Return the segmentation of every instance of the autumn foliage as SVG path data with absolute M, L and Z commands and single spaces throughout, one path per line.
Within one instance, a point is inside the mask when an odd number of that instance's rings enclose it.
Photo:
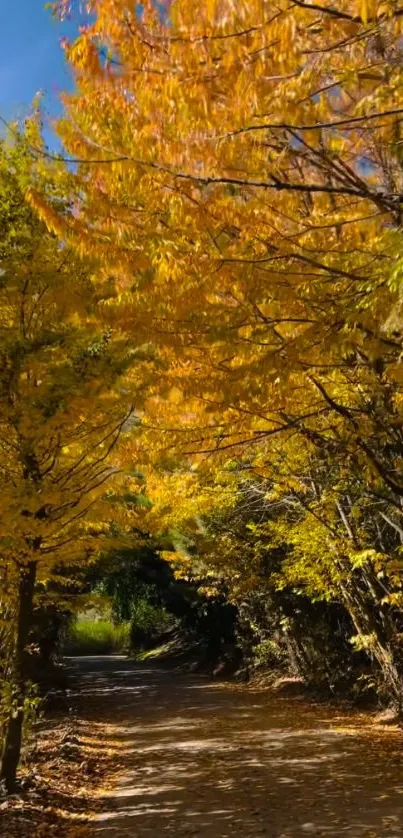
M 309 676 L 314 660 L 327 655 L 312 627 L 317 613 L 334 654 L 334 625 L 341 630 L 344 661 L 361 656 L 379 673 L 383 691 L 400 705 L 402 685 L 401 634 L 402 507 L 403 483 L 401 299 L 403 178 L 402 157 L 402 8 L 393 0 L 338 0 L 334 4 L 284 0 L 145 2 L 137 9 L 126 0 L 96 0 L 88 5 L 88 24 L 64 51 L 75 77 L 75 91 L 63 96 L 64 114 L 57 127 L 69 165 L 53 160 L 47 176 L 57 194 L 68 198 L 68 211 L 59 209 L 42 183 L 30 183 L 25 195 L 32 209 L 63 243 L 58 249 L 51 238 L 52 260 L 70 252 L 94 266 L 95 284 L 67 283 L 57 274 L 55 318 L 73 321 L 67 344 L 35 359 L 35 374 L 22 383 L 22 403 L 31 396 L 38 374 L 58 401 L 60 364 L 73 364 L 68 353 L 79 342 L 92 375 L 74 384 L 71 371 L 65 412 L 38 418 L 46 429 L 38 456 L 52 464 L 43 488 L 85 458 L 73 419 L 95 397 L 90 436 L 101 449 L 106 416 L 111 440 L 122 428 L 122 402 L 129 396 L 142 432 L 127 440 L 123 460 L 141 462 L 152 507 L 143 510 L 142 527 L 161 539 L 170 533 L 171 548 L 166 555 L 180 575 L 211 580 L 211 595 L 222 584 L 257 641 L 273 636 L 292 667 Z M 66 486 L 67 494 L 38 504 L 34 476 L 29 477 L 33 501 L 14 500 L 28 480 L 22 473 L 15 491 L 8 482 L 4 515 L 24 517 L 18 551 L 34 543 L 26 527 L 41 509 L 66 509 L 98 489 L 98 459 L 91 456 L 84 481 Z M 131 373 L 111 401 L 108 379 L 115 364 L 123 364 L 127 346 L 139 346 L 145 376 Z M 36 526 L 45 544 L 59 544 L 51 513 Z M 54 464 L 52 439 L 61 420 L 63 432 Z M 30 142 L 32 158 L 46 168 L 43 152 Z M 87 360 L 88 330 L 98 349 Z M 33 447 L 31 410 L 24 436 Z M 9 566 L 14 567 L 16 546 L 12 545 Z M 58 3 L 58 11 L 66 14 L 68 3 Z
M 130 480 L 116 451 L 131 427 L 133 391 L 123 387 L 130 375 L 134 384 L 136 353 L 121 331 L 111 332 L 101 304 L 111 297 L 110 287 L 98 279 L 90 262 L 84 262 L 47 230 L 25 200 L 24 190 L 36 186 L 61 216 L 65 213 L 65 199 L 53 190 L 51 177 L 33 163 L 28 144 L 36 129 L 34 120 L 25 137 L 9 148 L 4 143 L 0 148 L 1 259 L 0 408 L 1 561 L 2 594 L 0 616 L 2 643 L 4 747 L 2 777 L 11 791 L 13 787 L 21 743 L 25 701 L 30 681 L 34 680 L 32 628 L 36 612 L 79 588 L 80 573 L 113 539 L 112 524 L 125 533 L 124 506 L 110 505 L 119 490 L 127 490 Z

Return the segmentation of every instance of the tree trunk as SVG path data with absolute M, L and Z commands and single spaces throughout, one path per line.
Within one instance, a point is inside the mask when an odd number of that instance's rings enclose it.
M 24 703 L 26 695 L 27 683 L 29 679 L 28 662 L 29 654 L 26 649 L 32 621 L 33 601 L 37 562 L 32 561 L 26 567 L 21 568 L 19 588 L 17 633 L 15 648 L 15 656 L 13 664 L 13 698 L 16 705 L 10 711 L 6 729 L 1 768 L 1 779 L 5 784 L 8 793 L 14 793 L 16 786 L 16 776 L 21 753 L 23 724 L 24 720 Z
M 358 588 L 354 589 L 351 584 L 342 584 L 342 591 L 345 605 L 359 636 L 364 637 L 371 635 L 373 636 L 369 651 L 375 659 L 382 673 L 386 685 L 400 714 L 402 707 L 402 681 L 395 661 L 395 657 L 390 643 L 385 635 L 384 628 L 379 622 L 368 606 L 368 604 Z
M 289 664 L 289 670 L 292 676 L 299 676 L 308 680 L 310 673 L 310 669 L 304 647 L 295 631 L 293 630 L 292 619 L 284 614 L 284 611 L 281 607 L 280 611 L 281 615 L 280 628 L 281 636 L 283 637 L 287 653 Z

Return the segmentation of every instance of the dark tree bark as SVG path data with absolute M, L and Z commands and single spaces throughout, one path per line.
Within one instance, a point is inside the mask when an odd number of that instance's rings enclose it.
M 1 778 L 9 794 L 16 790 L 17 778 L 17 771 L 21 754 L 23 724 L 24 720 L 24 703 L 26 696 L 27 683 L 29 679 L 29 655 L 27 648 L 32 621 L 34 589 L 35 585 L 37 562 L 31 561 L 28 565 L 21 568 L 19 587 L 18 616 L 17 632 L 12 675 L 13 683 L 13 696 L 17 707 L 12 709 L 7 722 L 1 767 Z

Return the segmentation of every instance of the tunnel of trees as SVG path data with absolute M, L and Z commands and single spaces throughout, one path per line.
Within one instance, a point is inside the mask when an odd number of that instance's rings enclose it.
M 397 2 L 338 0 L 332 5 L 278 0 L 274 13 L 270 1 L 145 3 L 136 9 L 125 0 L 96 0 L 74 43 L 63 43 L 75 88 L 63 97 L 63 115 L 55 127 L 62 152 L 54 152 L 43 143 L 40 98 L 25 121 L 8 125 L 0 144 L 0 646 L 2 777 L 9 791 L 15 789 L 26 720 L 48 688 L 56 655 L 75 620 L 104 598 L 114 625 L 130 625 L 127 652 L 134 654 L 165 645 L 214 673 L 264 670 L 298 677 L 319 694 L 368 698 L 401 711 L 403 669 L 402 568 L 403 533 L 402 322 L 402 31 L 403 13 Z M 62 17 L 72 3 L 51 4 Z

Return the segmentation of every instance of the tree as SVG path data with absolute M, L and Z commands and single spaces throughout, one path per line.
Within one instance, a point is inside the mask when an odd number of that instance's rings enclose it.
M 296 438 L 282 444 L 275 459 L 272 443 L 266 452 L 265 465 L 259 469 L 235 456 L 219 469 L 213 460 L 192 471 L 178 468 L 170 474 L 152 474 L 146 485 L 152 505 L 147 515 L 147 525 L 155 532 L 176 531 L 175 550 L 164 554 L 179 576 L 192 579 L 212 593 L 221 586 L 240 614 L 240 638 L 246 657 L 262 660 L 267 652 L 273 662 L 314 683 L 333 689 L 359 688 L 358 676 L 370 674 L 380 693 L 401 706 L 401 633 L 402 619 L 401 536 L 393 508 L 388 509 L 368 493 L 363 477 L 326 452 L 320 458 L 315 447 Z
M 398 422 L 400 332 L 398 325 L 398 275 L 391 281 L 395 258 L 400 254 L 400 204 L 403 194 L 401 183 L 399 69 L 395 57 L 402 20 L 400 10 L 388 2 L 377 9 L 345 0 L 336 6 L 280 2 L 274 12 L 252 3 L 171 4 L 168 18 L 151 2 L 135 13 L 125 0 L 100 0 L 94 6 L 94 19 L 66 52 L 77 78 L 77 91 L 64 97 L 65 116 L 58 125 L 66 150 L 81 162 L 69 183 L 78 199 L 80 226 L 70 232 L 81 248 L 116 266 L 122 284 L 130 283 L 128 314 L 137 333 L 153 337 L 167 365 L 167 386 L 177 385 L 188 399 L 195 397 L 202 427 L 215 409 L 219 428 L 207 433 L 199 449 L 244 444 L 293 429 L 306 436 L 318 417 L 327 418 L 316 440 L 322 445 L 342 433 L 347 451 L 380 478 L 385 490 L 401 498 L 403 487 L 396 451 L 402 443 Z M 380 410 L 383 415 L 382 444 L 378 434 Z
M 124 528 L 124 513 L 107 506 L 109 481 L 131 482 L 122 469 L 122 454 L 117 449 L 133 427 L 133 393 L 124 388 L 129 374 L 135 383 L 137 354 L 122 332 L 112 328 L 108 319 L 108 302 L 114 299 L 111 280 L 101 278 L 93 263 L 81 261 L 65 244 L 49 233 L 23 198 L 26 188 L 39 187 L 60 214 L 66 216 L 69 209 L 53 186 L 51 172 L 35 164 L 26 144 L 36 130 L 34 123 L 11 147 L 3 141 L 0 147 L 0 312 L 0 446 L 1 614 L 12 623 L 6 675 L 13 687 L 5 725 L 1 776 L 10 792 L 14 789 L 21 747 L 25 700 L 30 673 L 30 638 L 36 594 L 42 600 L 53 583 L 68 584 L 67 567 L 74 575 L 74 567 L 90 561 L 100 544 L 107 545 L 113 537 L 113 526 Z
M 243 468 L 272 480 L 292 521 L 292 547 L 313 577 L 314 560 L 306 535 L 314 525 L 325 568 L 332 569 L 359 635 L 376 637 L 376 654 L 394 693 L 400 691 L 376 574 L 384 572 L 400 538 L 403 489 L 401 391 L 401 209 L 403 198 L 401 147 L 402 84 L 399 58 L 403 9 L 397 4 L 339 0 L 334 4 L 280 0 L 276 4 L 256 2 L 146 3 L 136 10 L 125 0 L 99 0 L 92 5 L 92 17 L 76 42 L 65 47 L 76 78 L 76 91 L 64 97 L 65 114 L 59 125 L 60 137 L 76 168 L 65 181 L 77 204 L 77 221 L 68 228 L 71 244 L 115 267 L 118 285 L 127 290 L 125 322 L 136 334 L 153 341 L 162 364 L 147 406 L 145 425 L 158 430 L 160 447 L 175 448 L 180 469 L 184 458 L 199 466 L 207 457 L 239 459 Z M 357 559 L 351 554 L 371 549 L 384 559 Z M 297 509 L 290 511 L 289 490 L 297 491 Z M 352 561 L 365 564 L 353 574 Z M 44 218 L 50 218 L 45 204 L 40 206 Z

